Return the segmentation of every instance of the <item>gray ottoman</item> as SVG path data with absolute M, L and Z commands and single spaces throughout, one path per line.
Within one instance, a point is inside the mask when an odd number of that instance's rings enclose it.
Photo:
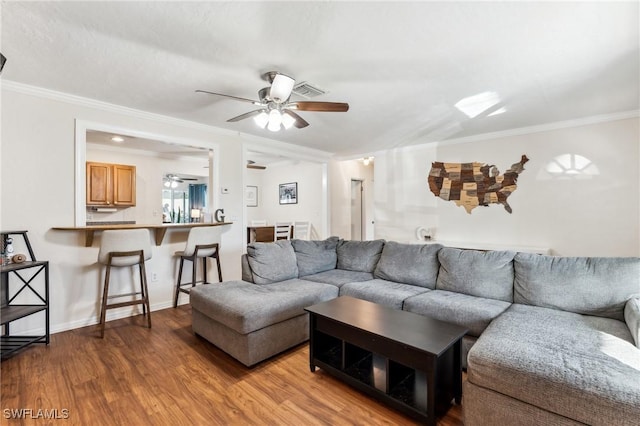
M 248 367 L 298 344 L 308 340 L 308 314 L 304 311 L 305 307 L 337 297 L 339 290 L 336 286 L 297 279 L 292 279 L 276 283 L 261 285 L 240 281 L 233 281 L 194 287 L 190 292 L 190 301 L 192 308 L 192 330 Z

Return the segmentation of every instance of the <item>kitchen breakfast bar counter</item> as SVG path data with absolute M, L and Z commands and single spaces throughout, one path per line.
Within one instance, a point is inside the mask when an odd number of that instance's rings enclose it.
M 154 231 L 155 235 L 155 242 L 157 246 L 161 245 L 167 230 L 174 229 L 186 229 L 195 227 L 212 226 L 221 226 L 230 225 L 234 222 L 219 222 L 215 223 L 178 223 L 156 224 L 117 224 L 95 225 L 68 227 L 53 227 L 52 230 L 65 231 L 78 231 L 85 232 L 85 247 L 92 247 L 95 232 L 98 231 L 124 229 L 149 229 Z

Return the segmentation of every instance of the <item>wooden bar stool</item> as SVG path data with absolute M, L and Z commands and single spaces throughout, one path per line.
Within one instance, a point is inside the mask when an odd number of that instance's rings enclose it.
M 106 310 L 121 307 L 141 304 L 143 312 L 147 317 L 148 327 L 151 328 L 151 319 L 145 265 L 145 261 L 150 259 L 152 255 L 149 232 L 147 229 L 134 229 L 130 230 L 103 230 L 98 258 L 98 262 L 107 266 L 106 267 L 103 294 L 101 306 L 100 325 L 100 338 L 104 337 L 106 317 Z M 141 291 L 129 293 L 109 295 L 110 276 L 112 267 L 130 267 L 138 264 Z M 114 303 L 108 303 L 108 299 L 120 298 L 129 296 L 135 299 L 127 301 Z M 139 295 L 138 299 L 134 297 Z
M 179 292 L 189 294 L 190 288 L 183 288 L 183 286 L 195 287 L 197 283 L 208 284 L 207 275 L 207 258 L 215 259 L 217 267 L 218 278 L 219 282 L 223 281 L 219 255 L 220 241 L 220 230 L 215 227 L 193 227 L 189 232 L 187 239 L 185 250 L 175 253 L 180 257 L 180 261 L 178 274 L 174 298 L 174 309 L 178 304 Z M 191 281 L 187 282 L 182 282 L 183 267 L 186 260 L 192 262 L 192 272 Z M 202 268 L 202 280 L 197 280 L 197 260 L 201 258 Z

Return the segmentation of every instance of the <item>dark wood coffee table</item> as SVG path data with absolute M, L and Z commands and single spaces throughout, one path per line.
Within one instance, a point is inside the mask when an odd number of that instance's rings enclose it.
M 436 425 L 436 416 L 446 412 L 453 400 L 459 404 L 462 396 L 461 339 L 468 332 L 465 328 L 409 312 L 393 309 L 374 303 L 350 297 L 344 296 L 304 309 L 310 313 L 310 368 L 312 372 L 319 367 L 365 393 L 384 402 L 410 416 L 431 425 Z

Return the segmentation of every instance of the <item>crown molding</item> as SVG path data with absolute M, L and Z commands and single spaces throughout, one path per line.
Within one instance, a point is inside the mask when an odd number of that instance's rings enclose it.
M 242 138 L 248 149 L 264 152 L 281 154 L 286 153 L 301 159 L 327 161 L 332 158 L 339 161 L 360 158 L 364 156 L 371 156 L 370 151 L 364 154 L 355 154 L 344 156 L 335 156 L 329 152 L 292 144 L 276 140 L 233 131 L 191 121 L 148 112 L 79 96 L 8 80 L 0 79 L 0 87 L 11 91 L 97 109 L 186 128 L 195 129 L 222 136 Z M 391 150 L 409 151 L 427 146 L 437 146 L 475 142 L 530 134 L 633 118 L 640 118 L 640 109 L 615 113 L 605 114 L 512 129 L 464 137 L 421 143 L 416 143 L 402 147 L 391 147 L 376 152 L 383 152 Z
M 444 145 L 473 142 L 503 138 L 537 133 L 584 126 L 589 125 L 640 117 L 640 110 L 632 110 L 620 112 L 591 116 L 570 120 L 547 123 L 539 125 L 517 128 L 465 137 L 449 139 L 445 140 L 426 143 L 420 145 Z
M 0 88 L 19 93 L 68 103 L 80 106 L 126 115 L 131 117 L 143 119 L 180 127 L 199 130 L 220 136 L 238 138 L 256 147 L 261 147 L 264 151 L 268 146 L 272 146 L 279 152 L 295 152 L 302 156 L 309 158 L 317 157 L 326 158 L 333 154 L 328 152 L 300 146 L 276 140 L 225 129 L 213 126 L 145 111 L 109 103 L 53 90 L 8 80 L 0 79 Z
M 614 113 L 585 117 L 577 119 L 547 123 L 540 125 L 517 128 L 465 137 L 449 139 L 438 141 L 415 143 L 408 145 L 391 147 L 373 152 L 369 151 L 362 153 L 334 157 L 335 160 L 340 161 L 356 160 L 364 157 L 380 155 L 386 152 L 394 151 L 397 152 L 407 152 L 427 148 L 435 148 L 439 146 L 444 146 L 484 141 L 517 136 L 577 127 L 640 117 L 640 110 L 633 110 Z
M 128 116 L 194 129 L 205 130 L 203 131 L 212 132 L 227 136 L 236 136 L 236 132 L 186 120 L 171 117 L 122 106 L 97 100 L 44 88 L 25 84 L 13 81 L 2 80 L 1 88 L 20 93 L 39 97 L 68 103 L 81 106 L 98 109 L 109 112 L 124 114 Z

